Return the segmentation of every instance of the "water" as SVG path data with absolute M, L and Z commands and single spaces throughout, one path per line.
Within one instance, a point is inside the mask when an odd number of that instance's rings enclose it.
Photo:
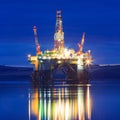
M 30 80 L 26 80 L 26 82 L 21 81 L 17 81 L 17 78 L 16 81 L 12 81 L 10 82 L 6 81 L 4 82 L 0 81 L 0 120 L 119 120 L 120 118 L 120 82 L 116 82 L 119 81 L 114 79 L 112 80 L 103 80 L 95 81 L 97 82 L 91 80 L 89 84 L 67 84 L 63 83 L 58 85 L 59 84 L 55 84 L 44 86 L 38 85 L 35 81 L 33 82 L 28 81 Z

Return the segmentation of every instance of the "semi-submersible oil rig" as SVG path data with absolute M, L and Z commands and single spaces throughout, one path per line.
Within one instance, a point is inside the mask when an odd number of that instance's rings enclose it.
M 91 64 L 92 60 L 91 53 L 90 55 L 90 50 L 86 51 L 88 52 L 83 52 L 83 47 L 84 43 L 85 33 L 83 33 L 82 38 L 80 43 L 78 43 L 78 49 L 77 53 L 74 49 L 69 49 L 65 48 L 64 43 L 64 35 L 62 21 L 62 16 L 61 11 L 57 11 L 56 14 L 56 24 L 54 38 L 54 48 L 51 50 L 47 50 L 43 52 L 41 51 L 39 42 L 38 41 L 37 30 L 35 25 L 33 29 L 34 33 L 35 40 L 36 46 L 36 54 L 35 56 L 31 56 L 29 53 L 28 58 L 29 62 L 34 65 L 34 69 L 35 73 L 39 73 L 39 75 L 43 77 L 44 75 L 44 79 L 48 76 L 53 76 L 56 72 L 57 70 L 61 71 L 69 76 L 69 78 L 74 77 L 80 78 L 81 76 L 82 71 L 83 71 Z

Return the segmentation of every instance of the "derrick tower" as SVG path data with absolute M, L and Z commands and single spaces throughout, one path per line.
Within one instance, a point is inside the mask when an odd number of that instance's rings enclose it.
M 54 49 L 59 50 L 60 50 L 60 51 L 64 49 L 64 35 L 62 21 L 62 12 L 61 11 L 57 11 L 56 14 L 56 24 L 55 28 L 54 41 Z

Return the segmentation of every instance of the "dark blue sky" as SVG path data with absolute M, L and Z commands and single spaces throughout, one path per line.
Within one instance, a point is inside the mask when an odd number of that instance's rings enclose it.
M 41 45 L 42 50 L 48 49 L 52 49 L 53 45 L 53 39 L 55 29 L 56 15 L 56 10 L 62 9 L 63 22 L 63 26 L 65 35 L 65 43 L 66 47 L 71 48 L 75 48 L 77 51 L 77 44 L 81 39 L 82 33 L 85 32 L 86 34 L 84 49 L 85 51 L 91 48 L 93 58 L 95 64 L 116 64 L 120 63 L 120 0 L 102 0 L 98 1 L 96 0 L 92 1 L 88 0 L 83 1 L 83 0 L 44 0 L 0 0 L 0 64 L 11 65 L 29 65 L 27 58 L 27 53 L 35 54 L 35 45 L 33 33 L 33 26 L 36 25 L 38 29 L 39 41 Z

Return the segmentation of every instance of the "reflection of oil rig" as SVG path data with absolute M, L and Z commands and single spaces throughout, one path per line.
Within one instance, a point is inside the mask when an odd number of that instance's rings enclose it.
M 92 101 L 90 93 L 90 86 L 86 85 L 88 86 L 84 86 L 66 87 L 63 86 L 59 88 L 55 87 L 51 88 L 51 87 L 44 88 L 44 87 L 42 88 L 38 86 L 37 88 L 37 86 L 29 92 L 29 120 L 33 119 L 31 118 L 36 118 L 36 120 L 74 120 L 91 120 L 92 105 Z
M 56 27 L 54 37 L 54 48 L 51 50 L 47 50 L 43 52 L 41 51 L 39 42 L 38 41 L 37 30 L 35 25 L 33 29 L 34 33 L 36 46 L 36 56 L 34 56 L 28 55 L 28 59 L 30 62 L 30 63 L 34 65 L 34 70 L 39 72 L 41 71 L 48 70 L 52 71 L 52 72 L 56 70 L 56 69 L 63 68 L 63 66 L 66 66 L 68 72 L 73 72 L 78 73 L 85 68 L 86 68 L 86 66 L 90 65 L 92 61 L 92 56 L 91 58 L 90 50 L 84 53 L 83 51 L 83 47 L 84 43 L 85 34 L 84 32 L 82 38 L 81 43 L 78 43 L 78 50 L 76 53 L 74 49 L 68 49 L 64 47 L 64 35 L 62 22 L 62 18 L 61 11 L 57 11 L 56 16 Z M 62 70 L 65 71 L 66 73 L 66 70 Z

